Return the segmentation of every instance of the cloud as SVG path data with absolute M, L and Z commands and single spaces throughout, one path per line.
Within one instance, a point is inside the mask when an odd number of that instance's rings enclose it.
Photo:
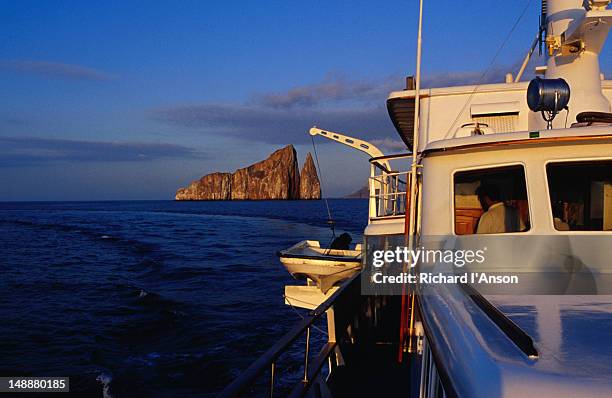
M 389 76 L 382 79 L 367 81 L 350 80 L 342 76 L 337 76 L 329 75 L 320 83 L 295 87 L 283 92 L 270 93 L 256 96 L 254 102 L 266 107 L 285 109 L 300 106 L 313 106 L 325 103 L 344 101 L 359 102 L 364 102 L 379 99 L 387 94 L 396 82 L 402 80 L 395 76 Z
M 0 62 L 0 69 L 9 70 L 18 72 L 34 74 L 48 78 L 59 78 L 79 80 L 106 81 L 117 79 L 117 75 L 91 68 L 79 65 L 63 63 L 42 61 L 22 60 L 4 60 Z
M 313 125 L 370 140 L 383 140 L 394 136 L 394 128 L 387 113 L 385 102 L 389 92 L 404 89 L 404 77 L 391 75 L 386 77 L 369 81 L 358 81 L 336 76 L 328 76 L 320 83 L 295 87 L 286 91 L 255 95 L 246 103 L 231 104 L 213 103 L 168 105 L 149 110 L 149 116 L 159 122 L 212 135 L 224 135 L 246 140 L 263 142 L 272 144 L 305 143 L 311 141 L 307 131 Z M 507 68 L 492 68 L 483 78 L 483 72 L 470 72 L 435 74 L 424 78 L 423 87 L 436 87 L 480 83 L 503 82 Z M 388 149 L 399 149 L 397 144 L 390 141 L 378 141 L 385 143 Z
M 300 86 L 292 88 L 286 91 L 255 95 L 251 103 L 277 109 L 284 109 L 296 107 L 311 107 L 326 104 L 332 104 L 349 102 L 358 104 L 378 102 L 386 98 L 389 92 L 404 89 L 405 76 L 395 74 L 378 79 L 364 80 L 352 80 L 342 76 L 328 75 L 319 83 Z M 492 68 L 486 74 L 482 71 L 472 71 L 449 73 L 440 73 L 425 75 L 421 84 L 423 88 L 441 87 L 474 84 L 478 83 L 483 84 L 501 82 L 505 81 L 505 75 L 508 71 L 519 68 L 510 69 L 500 66 Z
M 326 109 L 313 108 L 295 109 L 278 109 L 256 105 L 206 104 L 182 105 L 154 109 L 150 112 L 154 119 L 172 125 L 202 130 L 212 135 L 217 134 L 253 141 L 258 141 L 273 144 L 300 143 L 310 142 L 309 128 L 316 125 L 327 129 L 356 134 L 363 136 L 374 136 L 383 137 L 393 131 L 393 127 L 388 118 L 385 107 L 330 108 Z
M 192 148 L 173 144 L 161 143 L 117 142 L 84 141 L 63 139 L 11 137 L 0 137 L 0 166 L 18 166 L 66 162 L 133 162 L 155 160 L 165 158 L 203 158 L 206 156 Z
M 392 151 L 405 150 L 407 149 L 406 145 L 403 141 L 399 140 L 395 140 L 390 138 L 386 138 L 382 139 L 376 139 L 369 141 L 374 145 L 380 148 L 385 149 Z
M 425 75 L 423 78 L 422 86 L 426 88 L 446 87 L 467 85 L 482 84 L 501 83 L 505 82 L 505 75 L 509 72 L 518 70 L 518 67 L 496 66 L 487 71 L 472 71 L 448 72 Z
M 320 83 L 295 87 L 286 91 L 254 95 L 250 100 L 239 104 L 214 103 L 169 105 L 149 110 L 149 114 L 152 119 L 178 127 L 191 129 L 213 135 L 218 134 L 246 140 L 257 141 L 272 144 L 285 144 L 289 142 L 296 144 L 310 142 L 309 128 L 315 125 L 327 129 L 358 135 L 362 137 L 384 137 L 394 133 L 393 125 L 388 118 L 384 99 L 392 87 L 393 77 L 369 81 L 354 81 L 341 76 L 328 76 Z

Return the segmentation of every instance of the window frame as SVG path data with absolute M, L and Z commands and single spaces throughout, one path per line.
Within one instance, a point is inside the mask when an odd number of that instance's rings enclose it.
M 548 176 L 548 165 L 551 164 L 573 163 L 588 162 L 597 162 L 612 161 L 612 157 L 608 156 L 602 157 L 585 157 L 575 158 L 553 159 L 548 159 L 543 162 L 543 169 L 546 189 L 548 214 L 547 212 L 548 224 L 553 232 L 556 233 L 566 235 L 589 235 L 608 234 L 612 234 L 612 230 L 573 230 L 565 231 L 557 230 L 554 225 L 554 219 L 552 209 L 552 203 L 550 187 Z
M 458 237 L 480 235 L 486 235 L 474 233 L 470 234 L 456 234 L 456 223 L 455 192 L 455 177 L 457 173 L 476 171 L 483 171 L 495 169 L 501 169 L 516 166 L 522 167 L 525 179 L 525 186 L 527 198 L 527 205 L 529 214 L 529 228 L 525 231 L 485 234 L 488 236 L 522 235 L 531 233 L 533 230 L 533 223 L 530 188 L 527 165 L 523 162 L 508 162 L 495 164 L 472 166 L 462 168 L 454 169 L 451 175 L 451 187 L 450 194 L 452 206 L 451 207 L 451 224 L 452 235 Z

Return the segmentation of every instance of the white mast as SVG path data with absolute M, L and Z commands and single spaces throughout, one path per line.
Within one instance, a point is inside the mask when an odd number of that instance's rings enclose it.
M 412 235 L 416 230 L 415 224 L 416 218 L 416 214 L 417 166 L 418 159 L 419 137 L 420 103 L 420 87 L 422 36 L 423 0 L 419 1 L 419 16 L 417 42 L 416 70 L 415 77 L 415 97 L 414 120 L 413 132 L 412 153 L 411 173 L 410 194 L 410 202 L 409 222 L 408 224 L 410 239 L 408 243 L 409 248 L 412 249 L 413 241 Z
M 423 0 L 419 0 L 419 16 L 417 40 L 416 72 L 415 75 L 415 99 L 414 118 L 410 183 L 410 196 L 407 205 L 409 205 L 409 217 L 405 232 L 407 242 L 408 250 L 413 252 L 415 244 L 415 235 L 418 229 L 416 225 L 417 197 L 417 192 L 418 180 L 417 176 L 418 164 L 419 133 L 420 107 L 420 84 L 421 64 L 422 32 Z M 402 301 L 400 331 L 400 345 L 399 360 L 402 362 L 404 345 L 403 339 L 407 337 L 408 341 L 407 352 L 413 352 L 412 343 L 412 337 L 414 333 L 415 295 L 411 288 L 408 291 L 408 296 L 404 297 L 406 286 L 404 283 L 402 294 Z M 405 305 L 409 305 L 410 311 L 409 318 L 408 335 L 404 337 Z M 406 273 L 408 264 L 404 263 L 402 272 Z

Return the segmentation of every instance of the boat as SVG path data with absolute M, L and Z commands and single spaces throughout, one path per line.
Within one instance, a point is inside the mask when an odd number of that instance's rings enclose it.
M 333 286 L 338 282 L 349 278 L 361 270 L 361 244 L 355 245 L 354 249 L 343 250 L 326 248 L 322 248 L 319 241 L 309 240 L 304 240 L 287 249 L 277 252 L 281 262 L 290 274 L 297 279 L 302 279 L 306 278 L 314 282 L 324 294 Z
M 406 79 L 406 87 L 390 93 L 386 101 L 388 114 L 407 150 L 399 154 L 370 156 L 368 224 L 364 230 L 362 269 L 319 298 L 321 302 L 310 306 L 295 326 L 220 393 L 221 398 L 257 395 L 301 397 L 364 397 L 400 395 L 410 397 L 612 397 L 612 270 L 609 266 L 612 250 L 612 83 L 601 74 L 598 60 L 612 23 L 610 0 L 542 0 L 536 36 L 518 72 L 507 74 L 503 82 L 439 88 L 420 88 L 421 28 L 423 0 L 420 4 L 416 75 Z M 303 362 L 293 360 L 291 369 L 301 368 L 296 380 L 280 383 L 278 362 L 301 343 Z M 546 64 L 535 67 L 535 79 L 521 80 L 538 43 L 544 49 Z M 323 345 L 314 348 L 311 335 L 327 320 Z M 327 138 L 352 144 L 352 137 L 324 130 Z M 411 253 L 414 257 L 400 259 L 401 253 Z

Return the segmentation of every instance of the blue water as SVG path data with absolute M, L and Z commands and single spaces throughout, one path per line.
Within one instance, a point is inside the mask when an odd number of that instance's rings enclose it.
M 331 234 L 325 223 L 327 217 L 324 201 L 203 202 L 143 201 L 139 202 L 92 202 L 0 203 L 0 376 L 69 376 L 72 391 L 78 395 L 123 397 L 146 396 L 211 396 L 217 392 L 298 320 L 298 313 L 283 304 L 283 285 L 294 282 L 280 264 L 275 253 L 305 238 L 329 241 Z M 331 200 L 330 204 L 339 231 L 348 231 L 358 240 L 367 220 L 367 200 Z

